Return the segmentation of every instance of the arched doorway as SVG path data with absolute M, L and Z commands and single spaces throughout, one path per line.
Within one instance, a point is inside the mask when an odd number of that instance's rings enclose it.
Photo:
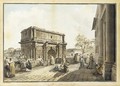
M 51 54 L 54 58 L 56 57 L 56 53 L 55 50 L 52 49 L 52 46 L 48 52 L 48 56 L 49 58 Z

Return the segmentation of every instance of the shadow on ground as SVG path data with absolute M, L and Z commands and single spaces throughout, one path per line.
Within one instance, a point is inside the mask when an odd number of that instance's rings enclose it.
M 69 82 L 74 81 L 103 81 L 103 77 L 100 75 L 96 75 L 98 76 L 93 75 L 93 74 L 95 70 L 93 69 L 79 69 L 81 70 L 76 70 L 72 72 L 70 72 L 64 76 L 59 79 L 58 81 L 69 81 L 67 82 L 71 81 Z M 63 74 L 61 72 L 60 74 L 56 74 L 57 78 L 59 76 Z M 58 76 L 57 76 L 57 75 L 58 75 Z

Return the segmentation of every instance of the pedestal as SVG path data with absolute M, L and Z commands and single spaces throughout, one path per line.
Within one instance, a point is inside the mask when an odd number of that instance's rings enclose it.
M 103 57 L 98 57 L 98 64 L 103 64 Z
M 104 71 L 103 76 L 106 81 L 110 81 L 112 78 L 111 73 L 112 75 L 112 65 L 114 65 L 110 62 L 105 62 L 104 69 Z

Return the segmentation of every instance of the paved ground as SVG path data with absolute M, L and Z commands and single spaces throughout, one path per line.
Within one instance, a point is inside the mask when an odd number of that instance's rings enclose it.
M 85 69 L 87 68 L 81 69 L 79 71 L 79 64 L 73 64 L 69 66 L 69 72 L 65 73 L 57 72 L 53 71 L 49 71 L 51 70 L 55 67 L 54 66 L 38 67 L 34 68 L 31 72 L 27 72 L 17 73 L 15 77 L 11 78 L 5 78 L 4 82 L 5 81 L 103 81 L 103 80 L 102 76 L 95 76 L 93 75 L 94 69 L 90 70 L 92 69 Z

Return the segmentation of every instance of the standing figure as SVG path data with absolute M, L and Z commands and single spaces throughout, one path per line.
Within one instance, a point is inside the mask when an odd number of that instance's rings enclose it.
M 62 65 L 66 64 L 66 60 L 64 56 L 62 59 Z
M 76 62 L 76 54 L 75 54 L 73 59 L 74 61 L 75 64 Z
M 88 65 L 89 61 L 89 54 L 87 54 L 86 58 L 86 62 Z
M 50 57 L 44 62 L 44 65 L 47 65 L 45 66 L 50 65 Z
M 69 71 L 68 69 L 68 65 L 67 61 L 65 57 L 64 58 L 63 56 L 62 61 L 60 66 L 61 72 L 65 72 L 65 73 Z
M 84 67 L 84 59 L 82 55 L 80 55 L 80 65 L 79 69 Z
M 68 69 L 68 65 L 66 64 L 64 64 L 63 67 L 64 69 L 63 70 L 65 73 L 69 71 Z
M 26 69 L 26 60 L 22 57 L 24 56 L 21 56 L 20 61 L 20 67 L 21 71 L 25 71 Z
M 4 71 L 5 77 L 10 77 L 10 68 L 9 64 L 9 60 L 6 56 L 6 60 L 5 58 L 4 63 L 5 64 L 4 67 Z
M 15 76 L 15 64 L 13 60 L 12 59 L 11 57 L 9 61 L 10 69 L 10 76 L 13 77 Z
M 79 57 L 77 52 L 74 56 L 74 62 L 77 63 L 79 62 Z
M 79 57 L 78 53 L 76 53 L 75 56 L 75 63 L 78 63 L 80 58 Z
M 44 63 L 43 62 L 43 58 L 39 56 L 38 59 L 40 67 L 41 65 L 42 67 Z
M 85 65 L 87 62 L 87 57 L 88 56 L 84 55 L 84 59 Z
M 94 64 L 94 60 L 92 52 L 90 55 L 88 67 L 89 69 L 93 69 L 95 65 Z
M 50 59 L 50 64 L 53 65 L 55 64 L 55 60 L 53 56 L 51 54 Z

